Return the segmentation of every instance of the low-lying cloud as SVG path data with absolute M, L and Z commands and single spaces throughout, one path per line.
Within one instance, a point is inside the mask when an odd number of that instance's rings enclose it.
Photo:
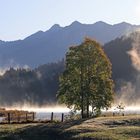
M 132 65 L 137 72 L 135 76 L 135 80 L 131 81 L 123 81 L 122 84 L 121 88 L 119 89 L 118 94 L 116 101 L 117 104 L 122 103 L 127 106 L 139 106 L 140 104 L 140 32 L 136 32 L 136 33 L 129 34 L 131 35 L 129 36 L 132 40 L 132 49 L 127 52 L 131 59 Z M 128 35 L 127 36 L 128 38 Z

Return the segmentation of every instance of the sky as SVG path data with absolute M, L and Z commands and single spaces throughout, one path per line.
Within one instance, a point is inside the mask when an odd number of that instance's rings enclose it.
M 70 25 L 72 22 L 76 20 L 82 23 L 90 24 L 94 23 L 98 21 L 102 21 L 106 22 L 110 24 L 116 24 L 124 21 L 133 24 L 140 25 L 140 0 L 0 0 L 0 40 L 4 40 L 6 41 L 22 39 L 40 30 L 45 31 L 55 24 L 58 24 L 63 27 L 64 26 Z

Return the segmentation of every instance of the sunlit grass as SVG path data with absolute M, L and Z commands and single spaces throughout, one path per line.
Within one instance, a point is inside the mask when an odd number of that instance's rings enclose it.
M 56 122 L 52 123 L 46 123 L 40 124 L 42 123 L 26 124 L 4 124 L 0 126 L 0 140 L 4 140 L 6 137 L 7 139 L 12 138 L 19 137 L 24 140 L 33 138 L 32 139 L 36 138 L 45 139 L 58 140 L 62 139 L 63 140 L 67 140 L 71 139 L 78 140 L 82 139 L 89 140 L 87 139 L 100 140 L 139 140 L 140 138 L 140 115 L 130 115 L 132 116 L 127 116 L 103 117 L 93 118 L 86 120 L 76 120 L 68 122 L 61 123 Z
M 102 129 L 97 129 L 97 127 L 95 131 L 93 128 L 93 132 L 81 133 L 78 135 L 74 137 L 76 138 L 93 138 L 98 140 L 99 139 L 104 140 L 108 139 L 106 140 L 132 140 L 134 138 L 140 138 L 140 127 L 134 126 L 130 126 L 132 127 L 118 127 L 114 128 Z

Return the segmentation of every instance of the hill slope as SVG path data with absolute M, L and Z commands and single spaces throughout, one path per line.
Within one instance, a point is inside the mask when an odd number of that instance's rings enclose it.
M 11 69 L 8 71 L 2 76 L 0 76 L 0 96 L 1 98 L 0 103 L 1 105 L 6 103 L 9 105 L 11 105 L 18 102 L 22 103 L 26 102 L 35 103 L 41 105 L 52 102 L 56 102 L 56 94 L 58 90 L 58 83 L 59 75 L 63 72 L 64 68 L 64 61 L 60 61 L 60 62 L 42 65 L 32 70 L 26 70 L 16 69 L 18 70 Z M 122 91 L 127 94 L 127 98 L 131 97 L 130 98 L 129 102 L 130 104 L 130 100 L 133 101 L 132 99 L 133 97 L 135 103 L 136 103 L 136 99 L 139 99 L 140 95 L 139 81 L 140 81 L 139 71 L 134 64 L 132 54 L 130 53 L 133 49 L 133 52 L 136 46 L 137 48 L 136 50 L 138 54 L 140 51 L 140 42 L 136 40 L 140 40 L 140 33 L 133 33 L 129 35 L 131 36 L 124 36 L 120 38 L 118 38 L 104 45 L 103 47 L 109 58 L 112 63 L 113 71 L 113 80 L 115 81 L 116 85 L 116 91 L 117 91 L 122 88 L 122 87 L 125 83 L 125 90 Z M 138 55 L 136 55 L 138 59 L 138 62 L 140 62 L 140 55 L 139 53 Z M 133 85 L 126 85 L 127 82 L 131 83 Z M 140 67 L 140 63 L 135 63 L 139 65 Z M 136 43 L 137 45 L 134 44 Z
M 93 24 L 82 24 L 76 21 L 70 25 L 65 27 L 61 27 L 57 24 L 53 26 L 48 30 L 46 32 L 40 31 L 28 37 L 23 40 L 20 40 L 8 42 L 0 41 L 0 65 L 1 67 L 14 66 L 18 65 L 21 66 L 27 65 L 31 67 L 35 67 L 41 64 L 44 64 L 50 62 L 55 62 L 63 58 L 65 53 L 69 46 L 81 43 L 81 42 L 85 36 L 88 36 L 97 40 L 102 43 L 105 43 L 123 35 L 128 32 L 130 32 L 140 27 L 140 26 L 133 25 L 123 22 L 118 24 L 112 25 L 100 21 Z

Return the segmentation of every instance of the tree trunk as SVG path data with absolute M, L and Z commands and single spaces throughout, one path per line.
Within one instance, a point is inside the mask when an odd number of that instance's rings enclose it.
M 81 117 L 84 118 L 84 111 L 83 106 L 82 104 L 81 111 Z
M 83 90 L 81 86 L 81 116 L 83 119 L 84 117 L 84 100 L 83 91 L 82 90 Z
M 80 84 L 81 88 L 81 117 L 84 118 L 84 100 L 83 87 L 83 77 L 82 73 L 83 75 L 82 70 L 82 65 L 81 68 L 81 74 L 80 72 L 81 85 Z
M 86 112 L 87 110 L 86 114 L 87 112 L 86 117 L 89 118 L 89 100 L 87 96 L 87 105 Z

